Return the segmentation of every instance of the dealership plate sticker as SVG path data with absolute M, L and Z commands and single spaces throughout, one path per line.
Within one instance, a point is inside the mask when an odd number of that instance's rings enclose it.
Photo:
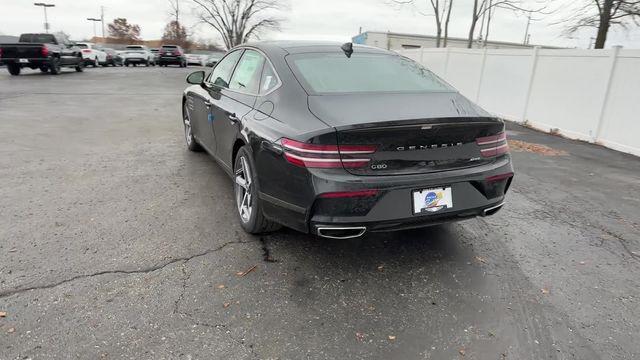
M 433 213 L 441 211 L 445 209 L 449 209 L 453 208 L 453 204 L 451 187 L 442 187 L 438 188 L 435 188 L 419 190 L 413 192 L 413 208 L 414 214 L 427 213 Z
M 21 63 L 29 63 L 29 60 L 24 58 L 20 58 L 19 61 Z

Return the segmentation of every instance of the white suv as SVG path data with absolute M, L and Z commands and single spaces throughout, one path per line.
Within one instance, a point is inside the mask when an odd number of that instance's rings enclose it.
M 99 65 L 107 66 L 107 54 L 98 47 L 93 43 L 85 42 L 83 43 L 76 43 L 76 46 L 81 49 L 81 53 L 83 58 L 86 65 L 91 65 L 95 67 Z
M 150 65 L 155 66 L 155 56 L 146 46 L 140 45 L 127 45 L 122 56 L 124 65 L 127 66 L 131 65 L 136 66 L 139 64 L 143 64 L 146 66 Z

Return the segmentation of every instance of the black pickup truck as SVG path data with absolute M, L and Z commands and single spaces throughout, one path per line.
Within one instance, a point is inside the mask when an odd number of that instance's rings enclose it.
M 52 34 L 33 33 L 35 34 L 22 34 L 19 39 L 19 43 L 7 44 L 0 44 L 0 64 L 5 64 L 8 70 L 11 75 L 19 75 L 22 68 L 40 69 L 43 72 L 49 72 L 54 75 L 60 74 L 61 67 L 73 67 L 78 73 L 83 71 L 84 63 L 80 49 L 72 44 L 66 43 Z

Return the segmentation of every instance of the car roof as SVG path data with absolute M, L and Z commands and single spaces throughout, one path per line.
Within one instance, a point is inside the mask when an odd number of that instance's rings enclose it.
M 344 43 L 328 41 L 312 41 L 298 40 L 294 41 L 290 40 L 280 40 L 276 41 L 263 41 L 244 44 L 239 47 L 254 47 L 267 53 L 281 52 L 283 51 L 289 54 L 316 52 L 342 52 L 341 47 Z M 365 45 L 353 44 L 353 48 L 354 52 L 381 53 L 396 54 L 396 53 L 383 49 Z

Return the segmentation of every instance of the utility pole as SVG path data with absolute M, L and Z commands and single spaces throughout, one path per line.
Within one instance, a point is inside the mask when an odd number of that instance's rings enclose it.
M 102 20 L 98 18 L 87 18 L 88 21 L 92 21 L 93 22 L 93 26 L 94 38 L 97 37 L 96 30 L 96 22 L 100 22 Z
M 38 3 L 34 3 L 35 6 L 39 6 L 43 7 L 44 11 L 44 14 L 45 21 L 44 23 L 45 31 L 47 34 L 50 27 L 48 21 L 47 12 L 47 8 L 50 7 L 55 7 L 55 4 Z
M 527 44 L 528 39 L 529 35 L 529 30 L 531 22 L 531 11 L 529 11 L 528 17 L 527 24 L 525 32 L 524 41 L 523 39 L 523 44 Z
M 104 17 L 104 6 L 101 6 L 101 14 L 102 36 L 103 40 L 105 38 L 105 34 Z

